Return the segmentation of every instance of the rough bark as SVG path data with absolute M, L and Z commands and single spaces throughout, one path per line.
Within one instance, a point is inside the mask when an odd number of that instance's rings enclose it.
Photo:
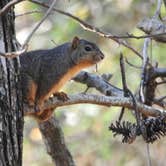
M 21 91 L 19 83 L 19 66 L 18 59 L 14 58 L 15 59 L 8 59 L 0 56 L 0 166 L 22 166 L 22 152 L 23 130 L 23 117 L 22 102 Z M 0 52 L 6 52 L 15 51 L 14 39 L 15 35 L 14 22 L 14 13 L 13 8 L 0 17 Z M 0 0 L 0 9 L 11 1 L 9 0 Z
M 43 139 L 47 148 L 47 151 L 50 156 L 51 156 L 53 161 L 56 166 L 75 166 L 74 162 L 71 155 L 66 146 L 65 143 L 63 132 L 60 126 L 59 122 L 56 117 L 53 117 L 48 120 L 48 121 L 41 123 L 39 123 L 39 127 L 43 137 Z

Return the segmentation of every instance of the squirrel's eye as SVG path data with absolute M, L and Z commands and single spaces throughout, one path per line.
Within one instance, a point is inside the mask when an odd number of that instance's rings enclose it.
M 88 51 L 92 51 L 92 48 L 89 46 L 85 46 L 85 50 Z

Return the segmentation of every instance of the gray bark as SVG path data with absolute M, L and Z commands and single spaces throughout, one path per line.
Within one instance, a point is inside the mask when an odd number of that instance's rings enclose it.
M 19 64 L 17 58 L 12 59 L 8 59 L 0 56 L 0 166 L 22 166 L 22 152 L 23 130 L 23 113 L 22 104 L 21 89 L 19 83 Z M 0 52 L 6 52 L 15 51 L 15 47 L 13 43 L 13 39 L 15 35 L 14 22 L 14 14 L 13 9 L 8 10 L 4 15 L 0 17 Z M 0 9 L 6 5 L 11 0 L 0 0 Z
M 75 166 L 74 162 L 70 153 L 67 148 L 66 143 L 65 145 L 64 135 L 58 120 L 56 117 L 53 117 L 48 120 L 48 121 L 41 123 L 39 123 L 39 127 L 43 137 L 43 139 L 45 143 L 47 150 L 48 154 L 51 156 L 53 161 L 56 166 Z

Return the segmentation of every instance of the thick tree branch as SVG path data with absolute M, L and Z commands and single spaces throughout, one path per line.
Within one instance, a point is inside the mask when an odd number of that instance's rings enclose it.
M 79 93 L 81 94 L 72 95 L 68 95 L 69 99 L 70 100 L 65 101 L 57 100 L 57 98 L 55 97 L 51 98 L 44 103 L 44 105 L 43 109 L 48 109 L 53 108 L 70 105 L 75 104 L 87 103 L 91 104 L 95 104 L 103 106 L 109 106 L 107 107 L 114 106 L 121 107 L 125 107 L 130 109 L 134 109 L 134 107 L 132 99 L 127 97 L 111 97 L 100 95 L 91 94 L 87 94 Z M 137 101 L 137 107 L 139 112 L 148 116 L 155 116 L 164 115 L 165 117 L 165 110 L 163 110 L 151 107 L 143 104 Z M 27 114 L 35 113 L 33 108 L 29 108 L 25 106 L 24 109 L 25 116 Z
M 160 77 L 166 77 L 166 68 L 154 68 L 153 71 L 152 76 L 153 78 Z
M 73 166 L 75 165 L 71 155 L 66 146 L 64 138 L 63 132 L 59 123 L 58 119 L 55 117 L 51 117 L 48 121 L 41 123 L 39 123 L 39 127 L 42 134 L 42 136 L 47 148 L 47 153 L 51 156 L 53 161 L 56 166 Z
M 85 84 L 89 87 L 93 87 L 95 88 L 102 93 L 107 96 L 123 96 L 123 91 L 120 89 L 116 87 L 111 84 L 106 80 L 101 77 L 101 76 L 90 73 L 83 71 L 81 72 L 77 75 L 77 76 L 73 78 L 74 81 L 79 82 Z

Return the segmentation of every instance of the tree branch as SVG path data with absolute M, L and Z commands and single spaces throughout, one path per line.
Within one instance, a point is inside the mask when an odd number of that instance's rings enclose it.
M 14 58 L 20 55 L 21 54 L 22 54 L 27 51 L 28 46 L 27 48 L 27 46 L 25 47 L 21 50 L 14 52 L 10 52 L 4 53 L 0 52 L 0 56 L 2 56 L 6 58 Z
M 162 4 L 162 0 L 157 0 L 157 8 L 153 17 L 156 18 L 158 18 L 160 16 L 160 12 Z
M 13 0 L 11 1 L 4 6 L 0 11 L 0 16 L 1 16 L 6 12 L 13 6 L 16 4 L 22 2 L 20 1 L 25 1 L 23 0 Z
M 114 38 L 114 35 L 110 34 L 112 33 L 105 32 L 100 29 L 85 22 L 79 18 L 71 14 L 55 8 L 52 10 L 55 11 L 59 13 L 69 17 L 80 23 L 80 24 L 83 29 L 88 31 L 93 32 L 103 37 L 111 39 L 119 44 L 123 45 L 124 46 L 132 51 L 142 59 L 142 55 L 136 50 L 125 41 L 125 40 Z M 50 7 L 46 4 L 35 0 L 29 0 L 29 1 L 42 6 L 48 8 Z
M 166 68 L 155 68 L 154 67 L 152 76 L 153 78 L 160 77 L 166 77 Z
M 107 96 L 123 96 L 123 91 L 119 88 L 116 87 L 110 83 L 102 77 L 101 76 L 90 73 L 83 71 L 78 74 L 78 75 L 73 78 L 74 81 L 79 82 L 85 84 L 89 87 L 93 87 L 95 88 L 102 93 Z
M 32 14 L 40 13 L 40 14 L 44 12 L 40 10 L 32 10 L 34 11 L 30 11 L 19 14 L 15 15 L 16 19 L 18 17 L 20 17 Z
M 144 32 L 149 35 L 155 35 L 157 36 L 153 36 L 152 38 L 157 41 L 161 42 L 166 43 L 166 25 L 162 22 L 156 18 L 154 17 L 152 18 L 146 18 L 141 21 L 138 23 L 137 28 L 138 28 Z M 163 33 L 163 35 L 157 35 L 159 34 L 160 34 Z
M 49 109 L 64 106 L 75 104 L 87 103 L 91 104 L 95 104 L 108 107 L 113 106 L 121 107 L 123 106 L 130 109 L 133 109 L 134 107 L 132 99 L 127 97 L 111 97 L 101 95 L 89 94 L 85 94 L 79 93 L 81 94 L 72 95 L 68 95 L 69 99 L 66 101 L 57 100 L 57 98 L 55 97 L 51 98 L 44 103 L 43 109 Z M 165 110 L 160 109 L 151 107 L 143 104 L 137 101 L 137 107 L 139 112 L 148 116 L 157 116 L 161 115 L 161 114 L 165 116 L 166 115 Z M 24 112 L 26 114 L 24 115 L 36 113 L 35 112 L 33 108 L 30 108 L 25 105 L 24 108 Z
M 66 144 L 65 143 L 63 132 L 61 128 L 60 124 L 57 118 L 55 117 L 51 117 L 50 119 L 45 122 L 39 123 L 39 128 L 42 134 L 42 136 L 47 148 L 47 152 L 52 158 L 52 159 L 56 166 L 75 166 L 74 162 L 70 153 L 67 148 Z
M 22 47 L 23 48 L 28 44 L 33 35 L 40 26 L 46 19 L 53 9 L 55 5 L 56 1 L 57 0 L 53 0 L 53 1 L 51 5 L 41 20 L 32 31 L 27 38 L 24 43 Z

